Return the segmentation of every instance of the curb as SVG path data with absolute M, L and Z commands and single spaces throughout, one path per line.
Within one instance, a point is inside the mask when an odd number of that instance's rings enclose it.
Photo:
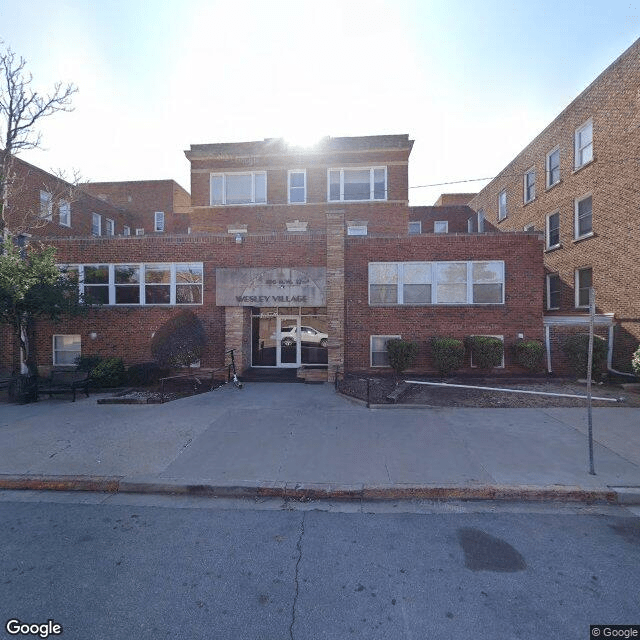
M 50 476 L 0 475 L 0 490 L 88 491 L 92 492 L 173 495 L 237 498 L 256 498 L 273 497 L 300 501 L 323 500 L 415 500 L 510 501 L 540 502 L 549 501 L 635 505 L 640 504 L 640 489 L 623 487 L 600 489 L 586 489 L 568 486 L 428 486 L 387 485 L 383 486 L 278 483 L 224 485 L 153 479 L 128 480 L 121 476 L 110 477 L 94 476 Z

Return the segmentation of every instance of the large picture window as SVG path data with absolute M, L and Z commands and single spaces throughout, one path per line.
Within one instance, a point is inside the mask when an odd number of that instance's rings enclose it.
M 386 167 L 373 167 L 371 168 L 335 169 L 328 170 L 328 201 L 354 201 L 387 200 L 387 174 Z
M 77 360 L 81 355 L 81 335 L 53 335 L 53 366 L 74 366 Z
M 242 205 L 266 203 L 266 172 L 248 172 L 244 173 L 210 174 L 210 202 L 211 206 L 220 205 Z
M 498 261 L 453 261 L 451 262 L 405 262 L 369 263 L 369 305 L 409 305 L 432 304 L 452 305 L 481 304 L 504 304 L 504 261 Z

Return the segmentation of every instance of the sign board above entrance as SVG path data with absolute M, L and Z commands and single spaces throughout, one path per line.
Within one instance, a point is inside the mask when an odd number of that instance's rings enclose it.
M 221 306 L 286 307 L 295 307 L 306 306 L 319 307 L 326 306 L 326 267 L 291 267 L 287 268 L 216 268 L 216 305 Z

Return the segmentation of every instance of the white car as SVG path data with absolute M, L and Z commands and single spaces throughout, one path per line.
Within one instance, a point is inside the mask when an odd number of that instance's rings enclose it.
M 328 339 L 328 334 L 319 331 L 309 326 L 300 326 L 300 330 L 301 344 L 308 344 L 325 348 L 327 347 Z M 281 328 L 281 342 L 282 346 L 291 346 L 295 344 L 296 340 L 296 326 L 287 326 Z M 275 340 L 275 335 L 271 337 Z

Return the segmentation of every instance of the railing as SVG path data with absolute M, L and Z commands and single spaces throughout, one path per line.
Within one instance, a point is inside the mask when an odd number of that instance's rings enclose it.
M 370 409 L 371 403 L 371 386 L 372 382 L 371 378 L 359 376 L 355 374 L 349 374 L 337 367 L 334 379 L 334 386 L 336 391 L 355 398 L 362 400 L 366 402 L 366 407 Z

